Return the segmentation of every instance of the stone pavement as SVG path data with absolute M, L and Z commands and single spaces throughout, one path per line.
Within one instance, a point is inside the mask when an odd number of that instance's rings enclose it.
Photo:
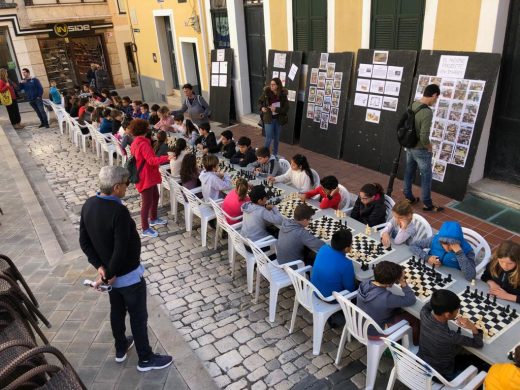
M 206 369 L 219 387 L 233 389 L 249 388 L 256 389 L 274 388 L 281 389 L 364 388 L 367 350 L 356 341 L 348 344 L 339 367 L 333 364 L 340 336 L 340 331 L 326 328 L 321 355 L 312 356 L 312 317 L 301 308 L 294 333 L 289 336 L 288 329 L 293 303 L 293 291 L 289 287 L 280 296 L 276 321 L 272 324 L 267 321 L 268 299 L 268 285 L 262 281 L 259 303 L 254 303 L 246 290 L 245 267 L 242 263 L 232 279 L 230 273 L 225 242 L 221 241 L 217 250 L 200 247 L 200 232 L 188 233 L 170 218 L 168 226 L 159 229 L 160 238 L 143 240 L 142 258 L 147 267 L 146 276 L 151 296 L 167 311 L 170 322 L 158 338 L 163 347 L 178 331 L 203 362 Z M 123 372 L 114 370 L 110 340 L 106 320 L 101 309 L 106 303 L 98 294 L 79 287 L 79 281 L 87 275 L 92 278 L 93 274 L 83 257 L 62 260 L 59 267 L 49 267 L 39 253 L 29 260 L 23 260 L 22 269 L 41 299 L 44 312 L 59 325 L 48 332 L 67 352 L 86 380 L 90 378 L 93 387 L 104 381 L 114 387 L 131 375 L 136 379 L 133 364 L 117 379 L 111 374 Z M 28 129 L 17 132 L 8 130 L 10 139 L 21 139 L 18 154 L 35 160 L 38 171 L 45 179 L 64 209 L 68 220 L 77 230 L 80 207 L 87 197 L 93 195 L 96 189 L 96 178 L 101 164 L 89 150 L 86 154 L 79 151 L 54 126 L 50 129 Z M 208 389 L 208 386 L 191 385 L 184 366 L 196 359 L 177 359 L 173 376 L 178 372 L 190 388 Z M 135 219 L 139 224 L 139 198 L 134 188 L 130 190 L 125 201 Z M 384 388 L 392 360 L 384 357 L 381 362 L 377 388 Z M 106 321 L 94 331 L 88 332 L 88 327 Z M 214 231 L 210 230 L 208 242 L 213 243 Z M 164 217 L 169 210 L 165 207 L 160 210 Z M 198 372 L 196 378 L 204 377 L 204 372 Z M 79 332 L 77 326 L 84 326 L 85 331 Z M 89 351 L 85 353 L 85 345 L 90 345 Z M 99 357 L 105 357 L 104 363 L 99 361 Z M 152 331 L 157 332 L 151 320 Z

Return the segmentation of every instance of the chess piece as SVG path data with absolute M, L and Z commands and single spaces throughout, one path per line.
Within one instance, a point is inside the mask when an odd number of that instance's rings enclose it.
M 371 227 L 367 224 L 365 230 L 365 234 L 369 236 L 370 234 L 371 236 L 372 231 Z
M 369 265 L 364 261 L 362 261 L 361 264 L 361 268 L 363 271 L 367 271 L 369 269 Z
M 472 279 L 470 283 L 471 287 L 474 288 L 475 288 L 476 284 L 476 283 L 475 279 Z
M 452 282 L 452 276 L 453 275 L 449 274 L 448 273 L 447 282 Z

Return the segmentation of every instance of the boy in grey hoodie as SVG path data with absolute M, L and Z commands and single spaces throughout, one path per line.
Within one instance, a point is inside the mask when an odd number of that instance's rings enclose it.
M 265 147 L 259 147 L 256 151 L 256 155 L 257 161 L 250 164 L 254 169 L 256 173 L 265 174 L 269 176 L 276 176 L 280 175 L 284 173 L 280 166 L 277 158 L 273 155 L 271 155 L 269 148 Z
M 317 251 L 324 245 L 323 241 L 315 237 L 309 230 L 305 229 L 308 225 L 311 218 L 315 213 L 314 209 L 306 204 L 299 204 L 294 211 L 294 219 L 284 219 L 280 230 L 276 247 L 278 264 L 283 264 L 297 260 L 303 260 L 306 265 L 313 265 Z
M 374 267 L 374 280 L 362 282 L 359 286 L 357 300 L 357 306 L 366 313 L 384 330 L 387 325 L 391 325 L 402 319 L 401 308 L 413 305 L 416 301 L 416 297 L 411 287 L 407 284 L 405 275 L 402 267 L 398 264 L 388 261 L 381 261 Z M 414 332 L 414 344 L 417 345 L 419 338 L 418 329 L 419 329 L 417 320 L 410 315 L 403 318 L 410 322 Z M 404 294 L 403 296 L 394 294 L 387 289 L 398 283 Z M 368 330 L 368 335 L 377 337 L 380 334 L 371 326 Z
M 284 218 L 273 205 L 267 205 L 267 195 L 263 185 L 257 185 L 252 188 L 249 195 L 251 201 L 243 204 L 241 207 L 243 214 L 241 233 L 242 236 L 251 240 L 252 241 L 256 241 L 269 235 L 278 236 L 278 228 L 272 225 L 280 226 L 282 223 Z

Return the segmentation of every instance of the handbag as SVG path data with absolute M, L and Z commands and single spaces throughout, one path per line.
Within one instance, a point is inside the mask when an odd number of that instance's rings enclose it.
M 5 90 L 7 91 L 1 92 L 0 93 L 0 104 L 4 105 L 5 106 L 9 106 L 13 103 L 11 95 L 9 88 Z

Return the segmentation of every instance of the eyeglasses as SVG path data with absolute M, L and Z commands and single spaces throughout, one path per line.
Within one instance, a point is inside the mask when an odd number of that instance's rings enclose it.
M 277 86 L 277 84 L 275 83 L 271 83 L 270 86 Z

